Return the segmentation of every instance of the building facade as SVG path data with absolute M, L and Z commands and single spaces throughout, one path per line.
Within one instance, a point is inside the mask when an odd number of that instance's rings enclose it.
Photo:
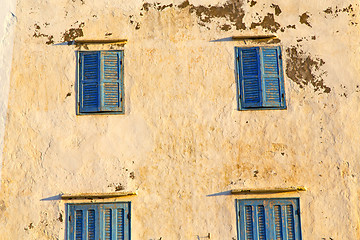
M 359 2 L 354 0 L 337 1 L 242 0 L 118 1 L 70 0 L 48 1 L 20 0 L 2 9 L 4 38 L 0 45 L 3 55 L 1 79 L 1 140 L 0 239 L 104 239 L 162 240 L 193 239 L 259 239 L 360 240 L 359 218 L 360 122 L 360 81 Z

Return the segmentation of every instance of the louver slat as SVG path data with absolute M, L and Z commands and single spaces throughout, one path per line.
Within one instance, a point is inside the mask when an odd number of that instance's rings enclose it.
M 91 209 L 92 210 L 88 210 L 88 240 L 95 240 L 95 230 L 96 226 L 95 219 L 95 210 Z
M 102 52 L 102 56 L 103 72 L 101 80 L 102 95 L 101 98 L 102 98 L 101 111 L 121 111 L 122 101 L 122 92 L 121 83 L 122 79 L 121 75 L 122 65 L 121 67 L 122 61 L 122 52 Z
M 117 240 L 124 240 L 124 224 L 125 226 L 124 219 L 124 209 L 122 208 L 118 208 L 117 211 Z
M 75 239 L 78 240 L 83 240 L 83 211 L 81 210 L 77 210 L 75 216 Z
M 106 210 L 105 208 L 105 239 L 108 240 L 112 239 L 113 232 L 112 225 L 112 209 L 107 208 Z
M 283 232 L 282 219 L 281 206 L 277 205 L 275 205 L 274 208 L 275 226 L 275 239 L 278 240 L 283 240 Z
M 239 78 L 241 88 L 240 90 L 242 106 L 246 108 L 259 107 L 261 106 L 261 83 L 260 79 L 261 75 L 260 76 L 259 48 L 243 48 L 238 51 L 239 58 L 238 62 L 239 66 L 238 70 L 240 79 Z
M 287 205 L 286 208 L 286 215 L 287 233 L 287 240 L 295 240 L 295 232 L 294 227 L 295 229 L 294 222 L 294 213 L 293 206 L 291 205 Z
M 263 92 L 262 91 L 263 98 L 263 107 L 280 107 L 282 102 L 280 71 L 279 56 L 280 52 L 280 48 L 276 47 L 274 48 L 264 48 L 260 51 L 262 51 L 262 66 L 263 74 L 262 72 Z
M 85 53 L 85 52 L 80 54 L 80 63 L 81 61 L 79 72 L 80 73 L 79 77 L 80 79 L 79 84 L 80 92 L 79 96 L 80 100 L 80 112 L 95 112 L 99 111 L 99 79 L 100 75 L 99 68 L 99 54 L 96 52 L 91 52 Z
M 259 240 L 266 240 L 266 233 L 265 216 L 265 212 L 264 207 L 263 205 L 259 205 L 257 206 L 258 216 L 258 232 Z
M 253 213 L 252 206 L 247 205 L 246 207 L 245 205 L 245 216 L 246 224 L 245 222 L 246 230 L 246 240 L 253 240 L 254 238 L 253 221 Z

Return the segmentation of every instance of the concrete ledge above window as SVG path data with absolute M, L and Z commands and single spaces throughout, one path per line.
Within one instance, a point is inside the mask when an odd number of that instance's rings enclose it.
M 306 188 L 302 186 L 297 186 L 299 187 L 280 188 L 275 188 L 257 189 L 233 189 L 231 190 L 231 194 L 260 194 L 275 193 L 294 192 L 304 191 L 308 190 Z
M 62 194 L 61 197 L 62 200 L 81 199 L 99 199 L 112 198 L 129 196 L 133 195 L 137 195 L 137 193 L 135 192 L 113 192 L 109 193 L 82 193 L 66 194 Z

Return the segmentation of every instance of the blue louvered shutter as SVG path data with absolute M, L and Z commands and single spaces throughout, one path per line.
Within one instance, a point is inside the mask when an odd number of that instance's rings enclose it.
M 122 103 L 123 97 L 123 63 L 123 51 L 105 51 L 101 53 L 101 59 L 102 71 L 100 83 L 101 95 L 101 111 L 122 111 L 123 101 Z
M 281 51 L 280 47 L 264 47 L 260 49 L 261 68 L 262 92 L 262 98 L 263 104 L 262 102 L 263 107 L 285 107 L 285 97 L 284 90 L 282 65 L 281 60 Z
M 271 201 L 269 206 L 271 213 L 271 233 L 275 240 L 301 240 L 301 233 L 299 203 L 299 199 L 276 199 Z
M 237 54 L 238 70 L 237 68 L 238 73 L 239 79 L 238 78 L 240 88 L 239 90 L 240 96 L 241 106 L 245 108 L 254 108 L 262 106 L 261 91 L 261 79 L 260 66 L 259 47 L 253 47 L 251 48 L 237 48 Z
M 238 228 L 239 240 L 301 240 L 301 232 L 299 210 L 299 204 L 298 199 L 253 199 L 249 200 L 237 200 L 238 222 Z
M 239 227 L 240 231 L 238 231 L 240 236 L 240 240 L 264 240 L 269 239 L 270 233 L 268 226 L 268 222 L 267 220 L 269 216 L 269 212 L 267 208 L 267 204 L 266 201 L 248 200 L 250 201 L 238 201 L 238 209 Z
M 100 233 L 99 222 L 100 224 L 100 215 L 99 206 L 94 204 L 90 204 L 80 205 L 73 204 L 69 205 L 69 209 L 68 211 L 69 215 L 68 220 L 68 240 L 95 240 L 99 239 Z
M 111 203 L 107 204 L 102 204 L 100 208 L 101 208 L 101 227 L 102 231 L 101 235 L 101 239 L 110 240 L 130 240 L 130 220 L 129 203 Z
M 84 113 L 91 112 L 96 112 L 100 110 L 99 88 L 100 70 L 100 59 L 99 52 L 81 52 L 79 56 L 80 65 L 79 70 L 79 98 L 80 112 Z

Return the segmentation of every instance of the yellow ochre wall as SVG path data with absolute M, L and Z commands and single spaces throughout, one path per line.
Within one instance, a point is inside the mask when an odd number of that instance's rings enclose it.
M 80 0 L 17 0 L 15 16 L 16 20 L 8 95 L 1 96 L 1 101 L 7 101 L 5 129 L 0 133 L 3 143 L 0 198 L 0 239 L 65 239 L 65 201 L 59 199 L 62 193 L 113 192 L 117 190 L 138 191 L 136 196 L 106 200 L 131 201 L 131 232 L 133 240 L 178 240 L 205 239 L 210 232 L 211 239 L 237 240 L 235 200 L 243 198 L 268 197 L 300 197 L 302 235 L 304 240 L 360 240 L 359 220 L 360 134 L 360 48 L 359 2 L 354 0 L 303 1 L 287 0 L 170 1 Z M 104 50 L 124 49 L 125 115 L 76 115 L 76 50 Z M 238 111 L 235 72 L 235 46 L 280 45 L 282 48 L 287 110 Z M 292 186 L 306 186 L 306 192 L 263 195 L 230 195 L 229 190 L 239 188 L 260 189 Z M 76 39 L 101 39 L 124 38 L 129 41 L 125 44 L 99 44 L 75 45 L 70 42 Z M 267 40 L 231 40 L 230 36 L 275 34 L 279 39 Z

